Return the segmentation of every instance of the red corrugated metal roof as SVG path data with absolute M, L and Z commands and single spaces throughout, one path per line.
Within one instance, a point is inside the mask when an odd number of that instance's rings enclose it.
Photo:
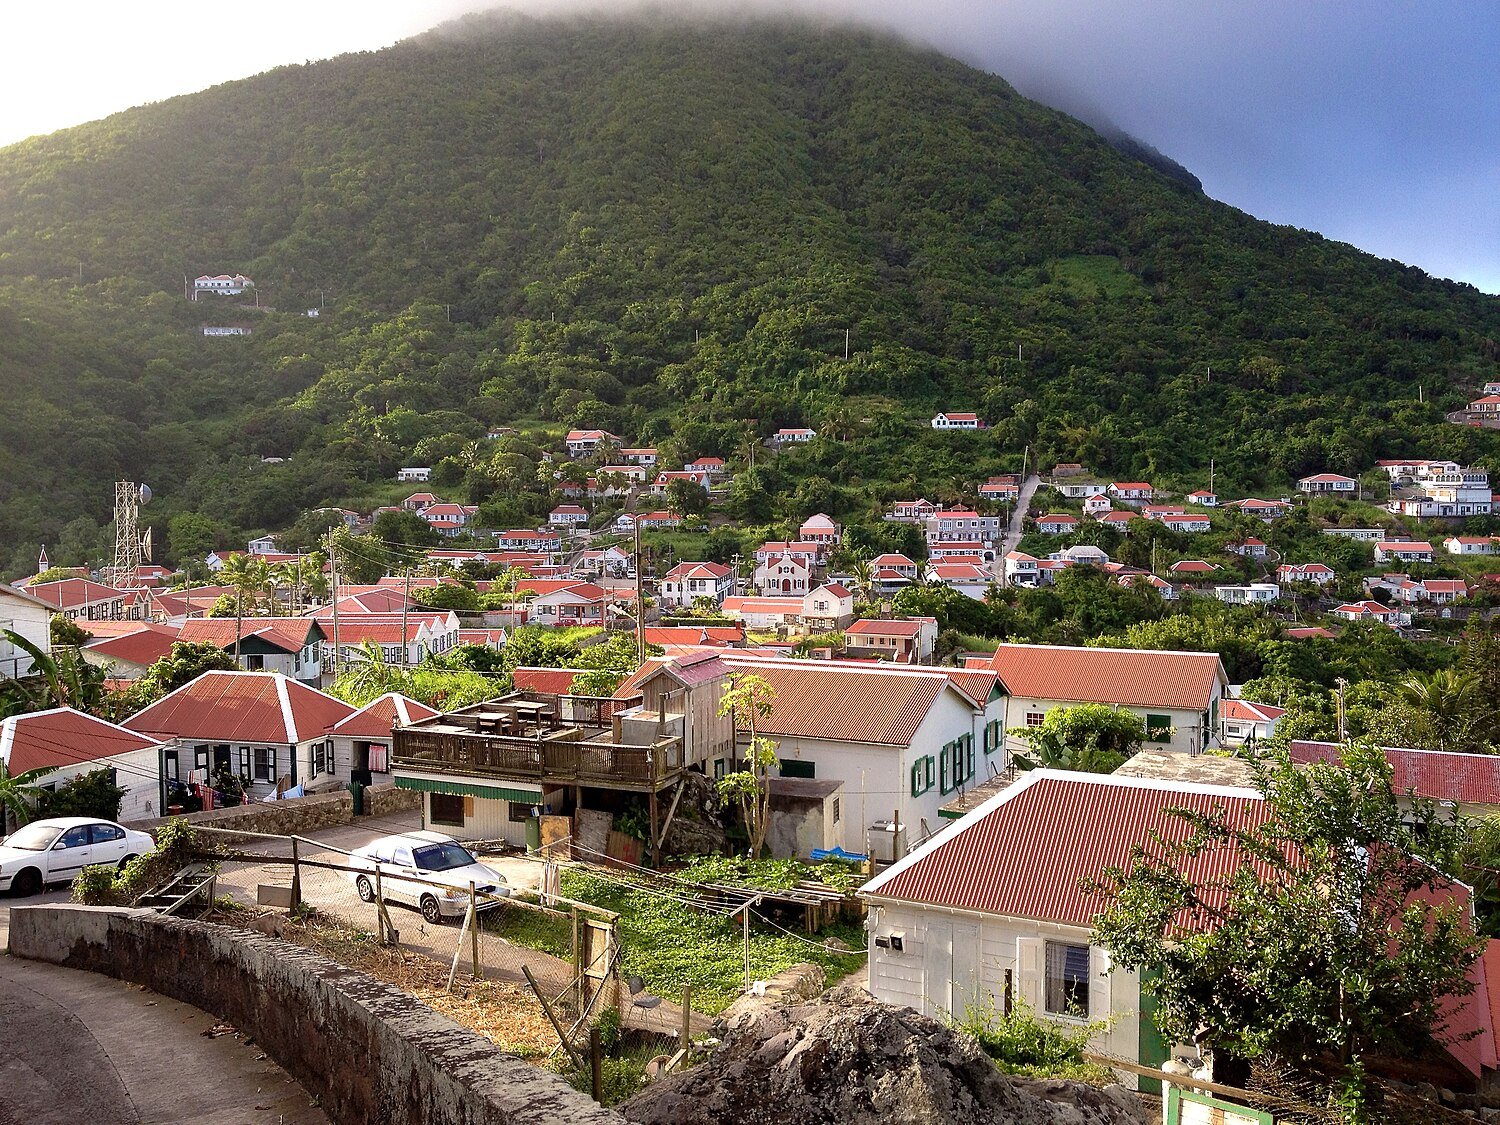
M 266 618 L 246 617 L 239 622 L 239 635 L 241 640 L 252 637 L 279 648 L 288 653 L 294 653 L 326 635 L 318 620 L 306 618 Z M 233 650 L 236 638 L 236 620 L 232 618 L 199 618 L 185 621 L 181 628 L 180 639 L 184 641 L 213 644 L 226 650 Z
M 164 739 L 178 737 L 230 742 L 291 744 L 315 738 L 355 712 L 352 706 L 280 674 L 216 670 L 205 673 L 126 721 L 125 728 Z
M 157 740 L 69 708 L 60 708 L 10 717 L 0 722 L 0 755 L 12 775 L 38 768 L 61 768 L 158 746 Z
M 1386 747 L 1384 751 L 1393 771 L 1392 787 L 1399 792 L 1414 792 L 1418 797 L 1469 804 L 1500 806 L 1500 756 Z M 1288 747 L 1292 760 L 1299 763 L 1318 761 L 1338 763 L 1340 746 L 1335 743 L 1308 741 L 1292 741 Z
M 1042 699 L 1160 707 L 1181 710 L 1208 711 L 1216 682 L 1226 681 L 1217 653 L 1204 653 L 1034 645 L 1001 644 L 989 665 L 999 674 L 1002 685 L 1012 695 Z
M 843 630 L 846 635 L 868 635 L 906 637 L 915 637 L 920 633 L 923 623 L 918 621 L 902 620 L 861 619 L 852 623 Z
M 1099 876 L 1109 866 L 1129 867 L 1132 846 L 1149 843 L 1154 831 L 1170 842 L 1191 837 L 1193 828 L 1167 810 L 1180 807 L 1203 813 L 1220 808 L 1235 827 L 1250 829 L 1269 815 L 1261 796 L 1248 790 L 1041 770 L 1031 773 L 866 886 L 863 894 L 1084 927 L 1090 926 L 1102 905 L 1079 890 L 1079 879 Z M 1238 852 L 1216 849 L 1193 858 L 1184 873 L 1199 882 L 1229 874 L 1241 862 Z
M 518 691 L 536 691 L 556 695 L 565 695 L 572 694 L 572 684 L 579 669 L 567 668 L 557 668 L 523 667 L 514 669 L 512 676 L 514 689 Z
M 147 667 L 168 654 L 172 646 L 179 638 L 177 629 L 152 623 L 132 622 L 130 631 L 107 636 L 97 637 L 83 646 L 89 651 L 110 660 L 117 660 Z M 98 624 L 90 621 L 89 626 Z
M 340 736 L 360 738 L 389 738 L 394 725 L 404 725 L 438 716 L 440 712 L 421 703 L 395 693 L 386 693 L 335 724 L 330 732 Z

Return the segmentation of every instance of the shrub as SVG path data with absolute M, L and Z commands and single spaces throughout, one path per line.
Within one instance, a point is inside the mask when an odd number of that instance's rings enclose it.
M 191 824 L 179 817 L 167 821 L 157 830 L 155 849 L 130 861 L 119 872 L 100 866 L 86 868 L 74 883 L 72 900 L 85 905 L 123 905 L 131 903 L 152 888 L 169 879 L 181 868 L 204 859 L 205 853 Z
M 1071 1028 L 1038 1018 L 1029 1005 L 1017 997 L 1009 1014 L 997 1009 L 992 999 L 979 1006 L 971 1006 L 954 1025 L 971 1035 L 1003 1072 L 1030 1077 L 1068 1078 L 1099 1083 L 1113 1081 L 1108 1071 L 1082 1059 L 1089 1039 L 1107 1027 L 1106 1021 L 1095 1021 Z

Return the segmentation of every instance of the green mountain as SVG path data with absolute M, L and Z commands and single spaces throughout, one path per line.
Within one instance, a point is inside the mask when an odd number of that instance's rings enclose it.
M 1429 455 L 1500 464 L 1500 434 L 1446 425 L 1441 415 L 1499 372 L 1500 302 L 1477 291 L 1218 204 L 1064 115 L 1022 98 L 1001 79 L 875 32 L 802 23 L 707 23 L 470 18 L 384 51 L 289 67 L 0 149 L 0 495 L 0 559 L 21 570 L 45 539 L 56 562 L 98 556 L 114 478 L 146 479 L 161 497 L 150 518 L 197 511 L 226 536 L 288 525 L 309 505 L 387 499 L 399 464 L 442 464 L 446 490 L 490 504 L 493 518 L 529 518 L 548 500 L 517 459 L 535 449 L 466 445 L 499 423 L 602 426 L 680 454 L 748 452 L 745 435 L 808 422 L 839 436 L 748 476 L 740 501 L 746 517 L 790 515 L 797 503 L 822 501 L 856 518 L 901 492 L 962 491 L 984 472 L 1067 459 L 1123 476 L 1201 487 L 1213 457 L 1221 489 L 1277 489 L 1309 470 L 1362 471 L 1378 456 Z M 184 300 L 191 277 L 238 271 L 256 278 L 259 310 L 232 299 Z M 925 429 L 935 409 L 978 410 L 995 428 L 967 441 Z M 202 326 L 249 326 L 250 337 L 204 338 Z

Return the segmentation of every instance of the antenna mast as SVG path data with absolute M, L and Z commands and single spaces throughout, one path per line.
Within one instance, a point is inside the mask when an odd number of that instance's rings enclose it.
M 135 580 L 143 559 L 143 541 L 139 528 L 139 505 L 150 498 L 150 490 L 142 485 L 127 481 L 118 481 L 115 486 L 114 518 L 116 535 L 113 563 L 104 576 L 106 585 L 118 588 L 122 582 Z

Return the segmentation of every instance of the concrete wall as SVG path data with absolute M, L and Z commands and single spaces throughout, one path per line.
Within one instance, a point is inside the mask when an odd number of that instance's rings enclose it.
M 623 1118 L 598 1106 L 556 1076 L 501 1052 L 496 1046 L 389 985 L 293 945 L 250 932 L 138 910 L 55 904 L 13 908 L 10 917 L 11 954 L 118 977 L 212 1012 L 250 1035 L 317 1100 L 333 1122 L 347 1125 L 525 1125 L 566 1121 L 583 1125 L 617 1125 Z

